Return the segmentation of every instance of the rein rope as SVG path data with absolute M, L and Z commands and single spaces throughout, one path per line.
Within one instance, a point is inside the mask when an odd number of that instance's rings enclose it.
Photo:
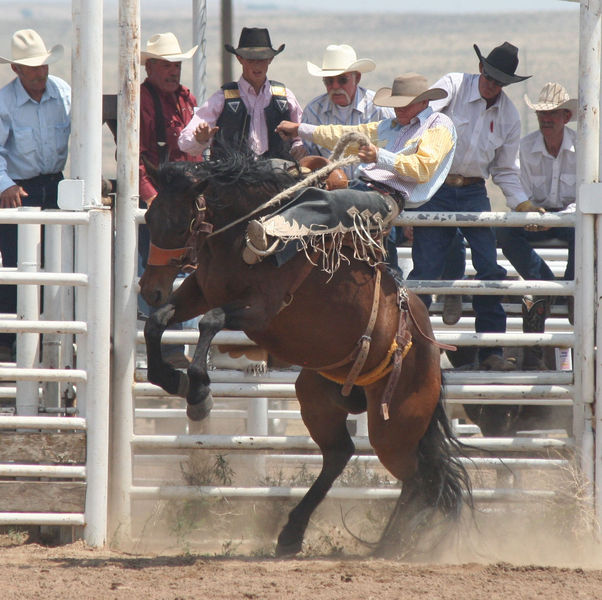
M 318 170 L 311 173 L 302 180 L 290 187 L 284 190 L 266 202 L 240 218 L 209 234 L 207 237 L 211 237 L 220 233 L 238 224 L 247 220 L 254 215 L 272 206 L 278 205 L 284 200 L 289 198 L 300 189 L 310 186 L 326 177 L 334 170 L 345 166 L 360 162 L 357 156 L 340 157 L 344 150 L 351 144 L 356 143 L 361 145 L 370 143 L 368 137 L 363 134 L 354 132 L 350 132 L 343 135 L 338 141 L 333 150 L 331 162 L 327 165 Z

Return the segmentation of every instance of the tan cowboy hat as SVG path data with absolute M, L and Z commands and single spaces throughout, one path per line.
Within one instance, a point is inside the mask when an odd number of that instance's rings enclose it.
M 427 80 L 424 76 L 417 73 L 406 73 L 395 78 L 392 88 L 385 87 L 378 90 L 375 95 L 373 101 L 374 105 L 389 107 L 404 107 L 414 103 L 426 100 L 437 100 L 447 97 L 447 92 L 440 88 L 428 88 Z
M 179 62 L 191 58 L 199 47 L 196 45 L 186 52 L 182 52 L 180 45 L 175 35 L 171 32 L 167 32 L 153 35 L 148 41 L 146 46 L 146 50 L 141 52 L 141 64 L 144 65 L 147 59 L 155 59 L 164 60 L 170 62 Z
M 568 110 L 572 113 L 570 121 L 576 119 L 578 106 L 578 99 L 571 99 L 566 89 L 560 83 L 548 82 L 543 87 L 539 95 L 538 102 L 532 103 L 525 93 L 524 98 L 527 105 L 532 109 L 536 111 L 548 111 L 562 109 Z
M 0 63 L 7 63 L 33 67 L 51 64 L 59 60 L 63 57 L 64 49 L 62 45 L 58 44 L 48 51 L 42 39 L 38 33 L 31 29 L 24 29 L 14 33 L 12 37 L 11 47 L 12 59 L 0 57 Z
M 355 51 L 350 45 L 338 45 L 332 44 L 327 46 L 323 56 L 322 64 L 321 68 L 311 62 L 307 61 L 307 69 L 310 75 L 320 77 L 335 76 L 343 73 L 356 71 L 362 73 L 373 71 L 376 66 L 374 61 L 366 58 L 358 59 Z

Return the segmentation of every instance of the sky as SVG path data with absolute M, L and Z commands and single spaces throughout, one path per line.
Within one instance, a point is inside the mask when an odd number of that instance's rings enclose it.
M 314 11 L 318 10 L 332 12 L 343 10 L 358 12 L 393 12 L 474 13 L 528 11 L 548 11 L 579 10 L 579 3 L 562 0 L 374 0 L 370 3 L 366 0 L 330 0 L 326 3 L 322 0 L 258 0 L 231 0 L 234 9 L 250 9 L 263 10 L 286 9 L 292 11 Z M 48 4 L 70 3 L 72 0 L 34 0 L 22 3 L 24 7 Z M 139 0 L 142 7 L 156 3 L 165 4 L 163 0 Z M 221 0 L 206 0 L 208 5 L 219 5 Z M 0 0 L 0 4 L 13 4 L 16 0 Z M 119 0 L 106 0 L 105 4 L 118 4 Z M 191 4 L 191 0 L 177 0 L 181 2 L 186 1 Z
M 328 4 L 321 0 L 304 0 L 300 4 L 299 0 L 232 0 L 233 7 L 256 8 L 287 8 L 295 10 L 324 10 L 325 3 L 328 11 L 344 10 L 362 12 L 412 12 L 455 13 L 535 11 L 579 10 L 579 2 L 569 2 L 562 0 L 377 0 L 368 4 L 367 0 L 329 0 Z M 214 2 L 218 0 L 208 0 Z

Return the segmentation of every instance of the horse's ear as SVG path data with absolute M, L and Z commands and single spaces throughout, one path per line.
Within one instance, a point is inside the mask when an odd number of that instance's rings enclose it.
M 140 159 L 144 166 L 146 170 L 146 172 L 155 188 L 158 188 L 159 178 L 159 170 L 156 165 L 155 165 L 148 159 L 144 153 L 141 152 Z

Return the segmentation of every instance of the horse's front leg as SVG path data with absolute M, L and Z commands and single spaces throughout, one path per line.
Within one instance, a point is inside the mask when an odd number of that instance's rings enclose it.
M 212 340 L 221 329 L 242 330 L 248 329 L 255 330 L 262 330 L 273 315 L 262 303 L 249 301 L 248 299 L 241 299 L 208 311 L 199 322 L 199 338 L 192 362 L 187 372 L 189 384 L 187 396 L 187 415 L 190 420 L 199 421 L 207 416 L 213 405 L 207 368 L 208 356 Z
M 227 320 L 225 311 L 222 307 L 209 310 L 199 321 L 199 337 L 192 362 L 188 369 L 187 411 L 188 418 L 193 421 L 199 421 L 207 417 L 213 405 L 212 395 L 210 389 L 210 381 L 207 368 L 208 355 L 212 340 L 219 331 L 224 328 Z
M 168 303 L 150 315 L 145 325 L 144 331 L 147 353 L 147 376 L 149 381 L 171 394 L 185 397 L 188 389 L 188 378 L 186 374 L 174 368 L 162 358 L 161 342 L 162 336 L 167 327 L 175 322 L 182 322 L 197 316 L 206 310 L 206 301 L 193 275 L 184 280 L 183 284 L 168 298 Z
M 185 397 L 187 389 L 187 378 L 184 373 L 179 371 L 163 360 L 161 348 L 162 335 L 173 319 L 175 308 L 174 304 L 168 303 L 150 315 L 145 324 L 144 333 L 146 343 L 147 359 L 147 377 L 150 382 L 157 385 L 170 394 Z

